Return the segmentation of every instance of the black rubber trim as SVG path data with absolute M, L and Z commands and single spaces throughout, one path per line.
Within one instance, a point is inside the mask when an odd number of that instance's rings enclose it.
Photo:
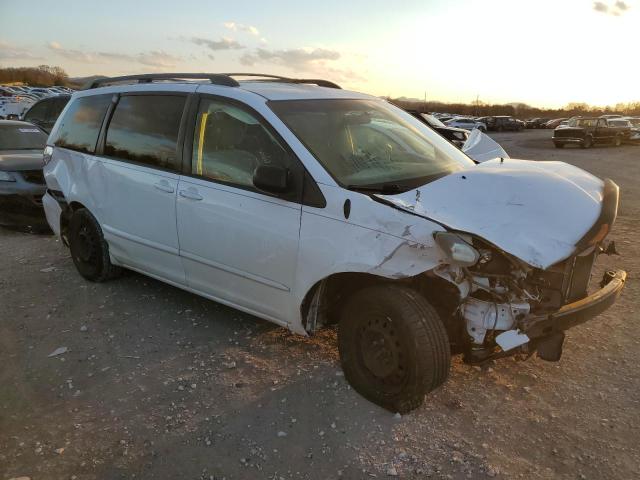
M 522 331 L 532 339 L 547 336 L 557 332 L 564 331 L 577 325 L 584 323 L 608 309 L 617 299 L 625 285 L 627 273 L 621 270 L 607 272 L 604 276 L 601 289 L 582 299 L 565 305 L 558 310 L 548 314 L 530 317 L 525 320 L 525 325 Z
M 606 224 L 610 229 L 615 221 L 617 214 L 619 199 L 619 187 L 611 179 L 605 179 L 604 184 L 602 204 L 600 215 L 589 231 L 576 243 L 576 252 L 578 253 L 589 247 L 591 242 L 601 230 L 602 226 Z

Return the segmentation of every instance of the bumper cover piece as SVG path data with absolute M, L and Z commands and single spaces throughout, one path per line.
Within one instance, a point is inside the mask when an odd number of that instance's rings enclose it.
M 601 289 L 584 298 L 565 305 L 558 310 L 547 314 L 531 316 L 524 321 L 520 330 L 531 339 L 545 337 L 568 329 L 585 322 L 605 311 L 616 301 L 624 286 L 627 274 L 622 270 L 606 272 L 601 283 Z

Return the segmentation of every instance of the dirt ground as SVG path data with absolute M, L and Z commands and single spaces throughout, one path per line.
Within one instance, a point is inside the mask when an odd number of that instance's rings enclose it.
M 27 475 L 32 479 L 255 479 L 465 478 L 635 479 L 640 471 L 640 453 L 639 286 L 640 146 L 553 149 L 549 129 L 493 135 L 513 158 L 566 161 L 619 183 L 622 193 L 618 220 L 612 235 L 622 256 L 600 258 L 601 263 L 629 270 L 628 284 L 619 302 L 602 316 L 569 332 L 561 362 L 501 360 L 482 368 L 467 366 L 454 357 L 449 381 L 426 399 L 424 406 L 408 415 L 396 416 L 364 400 L 349 387 L 340 371 L 335 330 L 308 339 L 295 336 L 271 324 L 137 274 L 104 284 L 90 284 L 77 275 L 67 250 L 55 239 L 0 229 L 0 480 Z M 58 347 L 67 347 L 67 353 L 49 357 Z

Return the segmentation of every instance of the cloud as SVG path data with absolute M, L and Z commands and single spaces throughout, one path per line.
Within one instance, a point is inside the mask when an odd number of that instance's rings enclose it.
M 258 48 L 254 51 L 243 55 L 239 60 L 243 65 L 250 66 L 262 63 L 284 67 L 296 71 L 295 77 L 302 77 L 306 75 L 318 78 L 325 78 L 340 82 L 367 82 L 365 78 L 359 73 L 349 68 L 343 68 L 338 62 L 344 58 L 338 51 L 324 48 L 306 48 L 275 50 L 271 50 L 263 48 Z
M 240 62 L 244 65 L 251 66 L 257 63 L 271 63 L 294 69 L 304 69 L 320 63 L 338 60 L 340 57 L 340 53 L 336 51 L 322 48 L 308 49 L 303 48 L 295 49 L 273 50 L 262 48 L 258 48 L 252 53 L 247 53 L 240 58 Z
M 627 10 L 629 9 L 629 5 L 628 5 L 623 1 L 618 1 L 615 3 L 615 7 L 622 12 Z
M 595 1 L 593 4 L 593 9 L 597 12 L 614 16 L 619 16 L 628 11 L 630 7 L 626 2 L 619 0 L 612 5 L 609 5 L 603 2 L 599 1 Z
M 115 61 L 126 62 L 141 65 L 145 65 L 160 70 L 172 68 L 182 61 L 181 58 L 160 50 L 131 54 L 104 51 L 94 52 L 89 52 L 73 49 L 64 48 L 61 44 L 55 41 L 51 41 L 47 45 L 49 49 L 66 59 L 87 63 L 110 63 Z
M 24 48 L 19 47 L 7 42 L 0 40 L 0 60 L 41 60 L 42 58 L 31 53 L 31 52 Z
M 593 9 L 598 12 L 604 13 L 608 13 L 609 8 L 608 5 L 604 4 L 603 2 L 597 1 L 593 3 Z
M 61 44 L 55 41 L 50 41 L 47 46 L 57 54 L 67 59 L 72 60 L 79 61 L 85 63 L 101 63 L 99 57 L 98 59 L 99 54 L 93 54 L 91 53 L 73 49 L 69 49 L 63 48 Z
M 246 25 L 241 23 L 234 22 L 225 22 L 223 25 L 228 29 L 236 32 L 240 31 L 248 33 L 254 36 L 259 36 L 260 34 L 259 30 L 255 27 L 250 25 Z
M 137 61 L 142 64 L 149 66 L 161 68 L 171 68 L 176 66 L 181 60 L 180 58 L 169 54 L 163 51 L 150 51 L 152 52 L 138 54 Z
M 232 39 L 224 37 L 219 40 L 212 40 L 200 37 L 193 37 L 188 40 L 197 45 L 204 46 L 214 51 L 229 50 L 243 49 L 245 47 L 236 41 Z

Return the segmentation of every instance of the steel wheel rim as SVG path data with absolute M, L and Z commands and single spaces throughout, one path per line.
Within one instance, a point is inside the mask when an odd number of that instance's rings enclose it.
M 378 315 L 372 315 L 365 320 L 359 330 L 358 350 L 360 359 L 365 371 L 375 382 L 387 387 L 400 387 L 406 382 L 408 374 L 407 355 L 403 350 L 403 346 L 398 333 L 397 328 L 389 317 Z

